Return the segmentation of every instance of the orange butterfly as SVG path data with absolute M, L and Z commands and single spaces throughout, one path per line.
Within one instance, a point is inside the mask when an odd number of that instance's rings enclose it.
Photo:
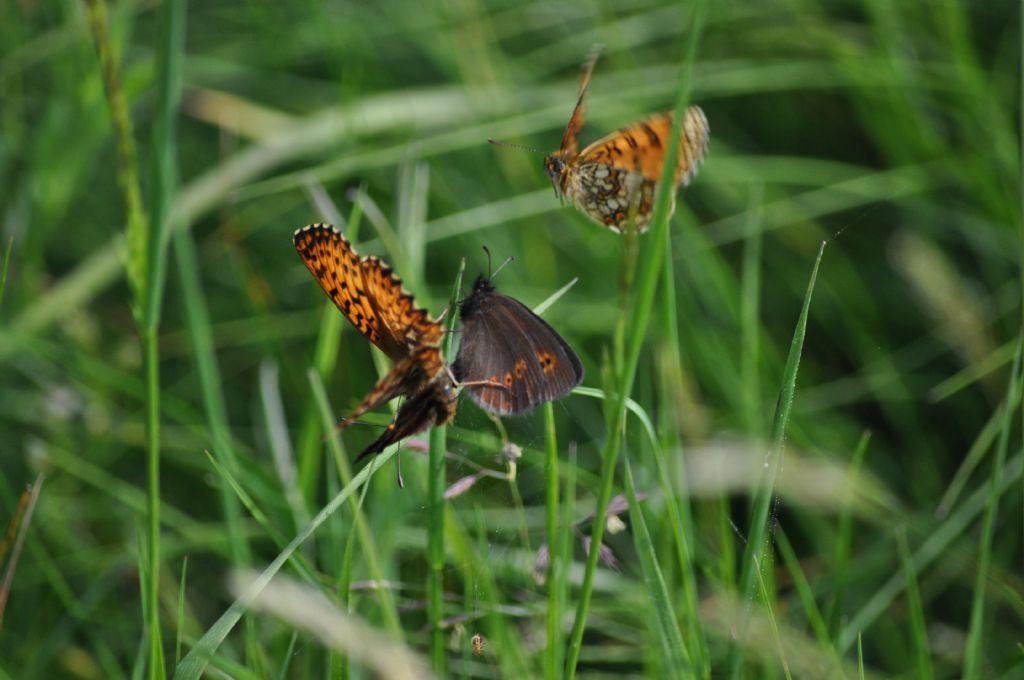
M 558 151 L 545 157 L 544 166 L 560 199 L 570 198 L 573 206 L 595 221 L 620 233 L 627 228 L 633 211 L 636 229 L 642 233 L 649 225 L 656 185 L 661 175 L 673 123 L 673 111 L 658 113 L 636 122 L 589 145 L 581 152 L 577 151 L 577 136 L 584 123 L 584 100 L 597 57 L 596 52 L 585 66 L 578 99 Z M 708 147 L 709 127 L 703 111 L 696 105 L 685 109 L 674 180 L 675 187 L 684 186 L 692 179 L 701 163 Z M 670 215 L 675 210 L 675 199 L 673 194 Z
M 450 422 L 455 415 L 457 396 L 456 384 L 441 353 L 442 325 L 416 304 L 413 296 L 403 289 L 400 279 L 376 257 L 360 257 L 345 237 L 333 225 L 313 224 L 297 230 L 294 235 L 294 244 L 304 263 L 328 296 L 356 328 L 395 362 L 391 370 L 384 376 L 344 423 L 351 422 L 363 414 L 399 396 L 407 397 L 393 421 L 381 436 L 362 451 L 356 460 L 382 451 L 391 444 L 433 426 Z

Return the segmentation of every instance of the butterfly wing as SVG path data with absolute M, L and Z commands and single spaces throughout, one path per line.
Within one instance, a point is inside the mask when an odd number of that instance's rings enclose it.
M 610 134 L 586 147 L 579 155 L 578 164 L 594 163 L 641 174 L 645 179 L 656 181 L 660 179 L 673 122 L 673 112 L 663 112 L 648 117 Z M 707 119 L 700 106 L 691 106 L 686 109 L 681 133 L 674 181 L 676 185 L 687 184 L 694 175 L 702 162 L 708 146 L 709 130 Z
M 666 148 L 670 138 L 673 119 L 671 111 L 648 117 L 601 139 L 585 148 L 570 168 L 568 187 L 575 206 L 597 222 L 620 232 L 626 228 L 631 210 L 635 210 L 635 225 L 639 231 L 644 231 L 648 225 L 653 204 L 654 190 L 663 168 Z M 680 138 L 674 181 L 675 186 L 686 185 L 696 173 L 706 153 L 709 131 L 705 115 L 699 107 L 693 106 L 686 110 Z
M 464 325 L 460 347 L 453 370 L 457 380 L 462 383 L 471 383 L 464 388 L 482 409 L 500 415 L 515 415 L 565 395 L 583 380 L 584 370 L 579 358 L 562 337 L 546 322 L 517 300 L 491 290 L 480 300 L 473 313 L 463 317 Z M 491 381 L 500 385 L 471 384 Z
M 427 346 L 439 347 L 443 334 L 443 328 L 440 323 L 430 318 L 428 312 L 417 305 L 413 296 L 404 289 L 400 280 L 389 267 L 374 256 L 363 259 L 362 264 L 367 296 L 373 300 L 382 324 L 387 330 L 386 335 L 396 343 L 404 344 L 408 348 Z
M 423 347 L 406 357 L 397 361 L 388 373 L 381 379 L 359 405 L 342 423 L 342 428 L 353 422 L 365 413 L 372 410 L 396 397 L 413 395 L 421 391 L 445 369 L 439 347 Z
M 392 359 L 396 361 L 407 356 L 414 347 L 439 344 L 442 333 L 441 325 L 432 321 L 426 311 L 416 305 L 414 298 L 402 288 L 401 282 L 388 267 L 375 258 L 361 258 L 342 234 L 331 225 L 313 224 L 296 231 L 294 237 L 295 246 L 304 263 L 330 299 L 358 330 Z
M 421 432 L 431 426 L 449 422 L 455 414 L 457 394 L 454 386 L 445 373 L 405 401 L 399 409 L 394 420 L 377 439 L 364 449 L 357 457 L 357 461 L 369 455 L 380 453 L 391 444 Z
M 600 52 L 600 46 L 595 46 L 584 66 L 577 101 L 569 121 L 561 143 L 558 155 L 565 159 L 570 159 L 576 156 L 578 147 L 577 142 L 578 135 L 584 124 L 585 116 L 585 98 L 593 70 Z

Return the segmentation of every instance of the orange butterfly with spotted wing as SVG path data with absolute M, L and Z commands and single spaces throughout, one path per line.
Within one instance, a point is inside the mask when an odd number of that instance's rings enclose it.
M 384 433 L 360 453 L 356 460 L 382 451 L 390 444 L 423 431 L 431 426 L 450 422 L 456 412 L 457 390 L 450 370 L 442 356 L 441 343 L 444 333 L 441 323 L 431 318 L 404 289 L 400 280 L 389 267 L 373 256 L 360 257 L 348 241 L 333 225 L 313 224 L 297 230 L 294 235 L 294 244 L 304 263 L 327 295 L 357 329 L 396 363 L 343 423 L 342 427 L 367 412 L 399 396 L 407 397 Z
M 577 102 L 564 134 L 560 148 L 545 158 L 544 167 L 560 200 L 568 199 L 574 207 L 598 223 L 620 233 L 628 229 L 631 218 L 636 229 L 643 233 L 649 226 L 656 186 L 661 176 L 674 118 L 673 111 L 657 113 L 633 123 L 600 139 L 578 152 L 577 137 L 584 124 L 585 98 L 598 54 L 596 49 L 585 66 Z M 709 127 L 704 113 L 699 106 L 690 106 L 685 111 L 679 143 L 676 167 L 673 180 L 675 189 L 687 185 L 695 175 L 708 149 Z M 675 192 L 673 192 L 670 216 L 675 208 Z

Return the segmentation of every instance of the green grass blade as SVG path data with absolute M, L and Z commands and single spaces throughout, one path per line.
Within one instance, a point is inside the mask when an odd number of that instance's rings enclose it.
M 766 473 L 754 500 L 750 531 L 742 560 L 739 593 L 745 600 L 752 597 L 756 572 L 770 557 L 770 541 L 766 534 L 776 478 L 781 467 L 786 434 L 796 388 L 796 380 L 805 337 L 810 304 L 826 242 L 821 243 L 807 288 L 801 312 L 793 335 L 784 373 L 777 407 L 771 430 L 771 450 L 766 465 Z M 730 677 L 739 679 L 742 662 L 741 649 L 735 645 L 730 653 Z
M 905 531 L 901 527 L 897 532 L 897 540 L 907 588 L 907 606 L 909 611 L 911 627 L 910 634 L 913 644 L 916 671 L 914 676 L 923 680 L 927 680 L 934 677 L 934 673 L 930 658 L 925 615 L 918 586 L 916 572 L 907 542 Z
M 658 184 L 644 258 L 628 325 L 629 336 L 610 425 L 607 430 L 607 440 L 602 462 L 601 479 L 591 537 L 594 548 L 588 556 L 574 623 L 570 634 L 565 676 L 570 680 L 575 676 L 588 614 L 608 503 L 611 497 L 615 469 L 621 445 L 625 420 L 625 403 L 632 389 L 638 363 L 653 305 L 668 241 L 670 202 L 675 189 L 671 179 L 675 166 L 685 109 L 689 99 L 690 78 L 706 13 L 706 3 L 702 0 L 694 4 L 687 48 L 680 74 L 674 121 L 666 154 L 661 179 Z
M 546 640 L 544 655 L 544 667 L 545 679 L 554 680 L 559 677 L 564 653 L 561 604 L 559 592 L 562 581 L 562 555 L 559 549 L 559 469 L 557 435 L 555 425 L 553 404 L 549 402 L 542 407 L 545 427 L 545 490 L 546 544 L 548 551 L 548 566 L 545 580 L 547 587 Z
M 831 645 L 831 640 L 825 620 L 816 604 L 811 586 L 801 566 L 796 553 L 786 536 L 785 532 L 778 528 L 775 535 L 778 548 L 787 570 L 793 581 L 803 609 L 812 630 L 823 649 L 828 649 Z
M 220 464 L 234 476 L 238 477 L 239 467 L 229 426 L 222 381 L 217 361 L 209 314 L 203 292 L 195 249 L 191 233 L 186 230 L 178 230 L 174 237 L 174 250 L 185 308 L 187 325 L 191 337 L 204 408 L 212 441 L 212 448 Z M 237 500 L 227 487 L 221 486 L 221 509 L 226 521 L 227 543 L 235 566 L 246 566 L 250 560 L 250 549 L 241 529 L 241 513 Z
M 1015 403 L 1019 396 L 1022 378 L 1020 372 L 1022 352 L 1024 345 L 1024 327 L 1022 327 L 1008 383 L 1002 428 L 996 448 L 988 489 L 976 570 L 975 587 L 971 610 L 963 673 L 964 679 L 979 677 L 981 672 L 980 665 L 984 656 L 984 613 L 986 590 L 989 573 L 996 518 L 998 514 L 1000 491 L 1010 434 L 1012 409 L 1008 405 Z
M 13 235 L 8 240 L 4 253 L 2 268 L 0 268 L 0 305 L 2 305 L 3 298 L 6 286 L 7 276 L 11 252 L 13 247 Z
M 669 591 L 666 585 L 650 533 L 637 498 L 631 465 L 627 454 L 623 461 L 625 486 L 634 542 L 648 594 L 655 615 L 650 624 L 655 630 L 661 649 L 661 668 L 666 677 L 679 678 L 694 677 L 694 670 L 683 641 Z M 598 552 L 599 544 L 592 544 L 591 552 Z
M 853 503 L 847 500 L 841 507 L 837 523 L 836 553 L 835 557 L 834 576 L 835 581 L 829 628 L 831 636 L 836 637 L 839 633 L 845 605 L 845 601 L 852 535 L 852 509 Z M 851 479 L 857 480 L 870 439 L 870 432 L 865 431 L 862 435 L 851 461 Z
M 181 657 L 182 637 L 184 626 L 184 617 L 186 597 L 186 581 L 188 561 L 188 556 L 185 556 L 182 561 L 182 567 L 179 582 L 179 593 L 175 632 L 175 650 L 174 663 L 176 667 L 180 663 Z
M 943 522 L 930 533 L 914 552 L 913 561 L 915 569 L 921 571 L 941 557 L 957 539 L 964 535 L 970 525 L 988 506 L 990 495 L 990 488 L 980 488 Z M 885 610 L 905 587 L 906 581 L 902 571 L 893 575 L 880 587 L 873 594 L 850 619 L 838 638 L 837 646 L 840 653 L 844 653 L 856 642 L 858 638 Z M 1012 483 L 1017 481 L 1024 471 L 1024 455 L 1018 454 L 1005 464 L 999 473 L 997 493 L 1001 495 L 1007 491 Z
M 397 640 L 402 640 L 403 634 L 397 608 L 391 590 L 384 586 L 384 571 L 375 541 L 357 500 L 354 496 L 349 498 L 349 505 L 353 518 L 353 522 L 371 578 L 381 584 L 377 591 L 385 629 Z M 381 465 L 365 465 L 362 471 L 353 477 L 348 461 L 343 453 L 336 425 L 338 421 L 331 409 L 324 386 L 316 370 L 311 368 L 307 374 L 320 415 L 323 430 L 327 435 L 327 443 L 345 488 L 349 488 L 355 479 L 359 479 L 365 473 L 378 469 Z M 383 463 L 379 453 L 375 462 Z
M 671 234 L 666 234 L 667 243 L 664 261 L 662 298 L 663 302 L 661 323 L 664 330 L 661 351 L 661 397 L 664 404 L 677 404 L 676 408 L 661 408 L 661 435 L 652 450 L 660 488 L 665 499 L 665 507 L 681 573 L 683 594 L 683 627 L 686 632 L 687 644 L 695 675 L 710 677 L 710 661 L 698 609 L 697 578 L 694 567 L 694 538 L 692 514 L 688 493 L 680 493 L 675 490 L 687 488 L 686 479 L 681 479 L 678 485 L 673 483 L 665 452 L 683 452 L 679 418 L 679 405 L 683 375 L 679 353 L 682 346 L 679 336 L 678 306 L 676 296 L 676 281 L 671 244 Z M 680 474 L 685 475 L 685 467 L 679 466 Z
M 428 600 L 428 622 L 431 627 L 431 668 L 438 677 L 446 677 L 447 658 L 446 637 L 442 622 L 444 618 L 445 517 L 445 506 L 444 492 L 446 487 L 445 458 L 447 444 L 446 425 L 431 428 L 429 439 L 428 477 L 426 499 L 428 511 L 427 516 L 427 552 L 428 566 L 426 587 Z M 465 262 L 464 257 L 460 262 L 450 299 L 450 312 L 446 324 L 449 331 L 453 329 L 458 315 L 455 311 L 455 302 L 460 298 Z M 447 332 L 441 349 L 447 360 L 451 358 L 453 332 Z
M 368 465 L 361 470 L 311 521 L 261 573 L 249 590 L 234 601 L 231 605 L 206 632 L 184 658 L 176 669 L 173 676 L 174 680 L 199 680 L 216 653 L 217 649 L 247 610 L 250 604 L 260 591 L 292 556 L 295 551 L 344 503 L 353 499 L 355 492 L 370 478 L 372 466 Z M 380 454 L 381 462 L 388 460 L 395 454 L 391 451 Z
M 151 153 L 153 167 L 145 251 L 145 294 L 142 304 L 141 322 L 147 391 L 146 406 L 147 459 L 149 490 L 151 577 L 147 594 L 152 605 L 149 610 L 150 648 L 149 677 L 153 680 L 163 680 L 167 675 L 160 630 L 159 593 L 161 559 L 159 514 L 161 449 L 160 436 L 160 391 L 158 329 L 164 289 L 167 263 L 167 220 L 174 197 L 177 171 L 175 130 L 181 91 L 181 68 L 184 40 L 185 4 L 183 0 L 168 0 L 160 7 L 160 42 L 157 59 L 157 94 Z

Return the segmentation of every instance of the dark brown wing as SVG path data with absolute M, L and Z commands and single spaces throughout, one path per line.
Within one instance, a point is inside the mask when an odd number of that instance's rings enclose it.
M 530 410 L 543 403 L 564 396 L 583 380 L 584 370 L 579 358 L 562 337 L 546 322 L 521 303 L 488 287 L 481 290 L 479 286 L 463 307 L 463 331 L 459 350 L 453 369 L 456 379 L 461 383 L 469 383 L 464 388 L 481 408 L 499 415 L 514 415 Z M 497 383 L 501 386 L 478 384 L 483 382 Z
M 294 237 L 295 246 L 304 263 L 331 300 L 358 330 L 392 359 L 397 361 L 409 355 L 411 349 L 426 345 L 438 345 L 443 334 L 442 326 L 430 318 L 428 313 L 417 305 L 412 295 L 404 290 L 400 280 L 389 268 L 374 257 L 364 258 L 359 256 L 345 237 L 331 225 L 313 224 L 296 231 Z

